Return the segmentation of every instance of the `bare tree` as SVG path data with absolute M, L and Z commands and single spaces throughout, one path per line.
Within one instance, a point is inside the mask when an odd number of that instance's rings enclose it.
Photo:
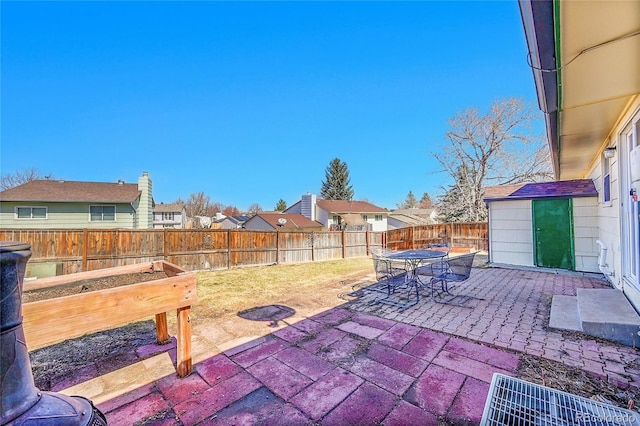
M 240 215 L 240 213 L 239 209 L 235 206 L 230 205 L 232 206 L 227 206 L 223 209 L 222 213 L 226 216 L 236 216 Z
M 553 178 L 550 155 L 542 137 L 532 133 L 531 129 L 534 122 L 540 118 L 533 108 L 519 99 L 511 98 L 494 102 L 486 114 L 481 114 L 477 108 L 471 108 L 460 113 L 449 121 L 450 129 L 446 134 L 447 144 L 433 154 L 445 170 L 453 179 L 454 183 L 440 199 L 440 208 L 453 213 L 447 220 L 459 218 L 469 221 L 482 221 L 486 219 L 486 209 L 483 200 L 485 186 L 503 184 L 549 180 Z
M 263 210 L 261 206 L 257 203 L 254 203 L 250 205 L 248 209 L 248 213 L 252 214 L 256 214 L 262 212 Z
M 202 192 L 194 193 L 190 195 L 188 200 L 185 204 L 186 213 L 188 217 L 202 216 L 206 216 L 210 217 L 215 215 L 214 209 L 212 203 L 211 205 L 210 197 Z
M 31 168 L 20 171 L 14 172 L 16 173 L 5 174 L 0 177 L 0 190 L 4 191 L 4 190 L 12 188 L 34 180 L 51 179 L 56 179 L 50 174 L 44 175 L 40 173 L 35 168 Z

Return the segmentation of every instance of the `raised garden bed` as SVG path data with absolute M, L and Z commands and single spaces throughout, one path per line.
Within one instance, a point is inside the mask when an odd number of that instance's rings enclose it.
M 23 305 L 23 326 L 28 349 L 32 350 L 86 334 L 116 327 L 154 315 L 156 322 L 156 337 L 159 344 L 169 341 L 166 313 L 175 309 L 177 313 L 177 373 L 181 378 L 192 372 L 190 311 L 192 305 L 197 302 L 195 273 L 186 271 L 175 265 L 164 261 L 148 263 L 117 267 L 40 279 L 24 282 Z

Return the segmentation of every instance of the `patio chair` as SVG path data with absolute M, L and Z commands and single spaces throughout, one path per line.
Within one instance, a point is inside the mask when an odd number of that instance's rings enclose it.
M 429 244 L 421 249 L 430 250 L 444 252 L 445 256 L 430 263 L 423 265 L 416 269 L 416 274 L 419 276 L 437 276 L 443 273 L 447 270 L 447 265 L 448 257 L 450 250 L 449 244 L 444 243 L 437 243 L 433 244 Z M 424 283 L 421 279 L 420 281 Z
M 471 300 L 482 300 L 484 299 L 470 295 L 450 293 L 450 284 L 455 283 L 461 283 L 469 279 L 473 263 L 476 253 L 472 253 L 450 258 L 446 262 L 447 270 L 433 277 L 430 282 L 432 300 L 438 303 L 448 304 L 467 307 L 466 303 Z M 440 288 L 436 289 L 438 282 Z
M 376 283 L 367 289 L 370 290 L 390 295 L 395 291 L 397 287 L 405 283 L 407 279 L 407 271 L 403 263 L 400 263 L 387 258 L 382 255 L 372 254 L 373 261 L 376 274 Z

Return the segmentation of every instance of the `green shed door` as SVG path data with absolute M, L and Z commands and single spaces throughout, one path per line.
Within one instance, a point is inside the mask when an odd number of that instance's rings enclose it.
M 535 264 L 541 267 L 558 268 L 574 270 L 574 254 L 573 231 L 572 202 L 571 198 L 556 199 L 532 200 Z

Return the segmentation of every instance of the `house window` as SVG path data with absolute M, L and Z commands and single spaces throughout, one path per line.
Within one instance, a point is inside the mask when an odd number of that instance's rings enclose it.
M 602 162 L 603 187 L 602 196 L 602 200 L 604 204 L 611 205 L 611 168 L 610 163 L 611 159 L 607 158 L 603 155 Z
M 333 218 L 333 222 L 334 224 L 338 224 L 339 222 L 339 217 L 336 215 L 334 215 Z
M 381 221 L 383 220 L 383 216 L 381 215 L 375 215 L 375 221 Z
M 368 221 L 368 215 L 362 215 L 362 217 L 364 221 Z
M 115 221 L 115 206 L 90 206 L 90 221 Z
M 174 219 L 174 212 L 163 212 L 162 215 L 162 220 L 167 221 L 173 221 Z
M 16 219 L 47 219 L 47 207 L 15 207 L 15 215 Z

